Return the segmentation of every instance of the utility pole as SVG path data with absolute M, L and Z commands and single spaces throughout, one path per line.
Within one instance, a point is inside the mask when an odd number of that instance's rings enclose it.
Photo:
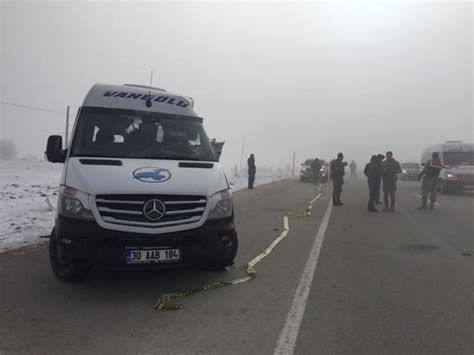
M 65 149 L 69 148 L 68 147 L 69 133 L 69 118 L 70 106 L 67 106 L 66 117 L 66 122 L 65 139 Z
M 240 167 L 240 172 L 242 171 L 242 167 L 244 152 L 245 139 L 243 139 L 242 142 L 241 152 Z
M 293 152 L 293 157 L 292 172 L 292 177 L 296 176 L 295 175 L 295 152 Z

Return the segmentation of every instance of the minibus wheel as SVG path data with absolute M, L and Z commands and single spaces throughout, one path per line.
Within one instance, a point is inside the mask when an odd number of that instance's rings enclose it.
M 230 266 L 234 265 L 234 260 L 236 256 L 238 248 L 238 240 L 237 233 L 233 230 L 230 236 L 231 236 L 231 242 L 232 244 L 230 249 L 228 253 L 220 260 L 205 264 L 203 267 L 208 270 L 213 270 L 218 271 L 223 270 Z
M 74 265 L 66 263 L 60 260 L 58 256 L 58 246 L 56 234 L 54 228 L 50 236 L 49 247 L 49 254 L 50 262 L 53 272 L 58 279 L 64 282 L 75 283 L 79 282 L 86 278 L 90 270 L 90 267 L 81 267 Z

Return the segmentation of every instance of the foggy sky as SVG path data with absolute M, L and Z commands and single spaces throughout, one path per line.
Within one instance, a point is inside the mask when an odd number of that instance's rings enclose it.
M 428 145 L 454 139 L 473 141 L 473 11 L 471 1 L 438 3 L 427 2 L 291 3 L 190 3 L 34 2 L 1 2 L 1 85 L 0 100 L 63 112 L 70 104 L 73 117 L 89 88 L 96 83 L 121 84 L 125 83 L 148 84 L 150 71 L 154 69 L 154 86 L 195 98 L 195 111 L 203 117 L 208 136 L 226 141 L 222 160 L 227 169 L 240 163 L 241 140 L 245 139 L 245 157 L 254 152 L 258 166 L 284 166 L 290 163 L 295 151 L 298 163 L 308 157 L 331 159 L 341 150 L 348 160 L 367 161 L 373 153 L 393 150 L 397 159 L 419 161 L 422 148 Z M 0 105 L 0 137 L 11 137 L 16 141 L 21 154 L 42 155 L 48 134 L 63 134 L 65 117 Z

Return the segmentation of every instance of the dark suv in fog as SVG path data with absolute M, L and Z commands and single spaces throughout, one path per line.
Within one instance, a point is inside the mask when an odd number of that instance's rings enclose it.
M 313 179 L 313 172 L 311 166 L 311 165 L 314 160 L 315 159 L 306 159 L 304 163 L 300 164 L 302 165 L 300 171 L 300 182 L 305 182 L 314 180 Z M 323 159 L 319 159 L 320 165 L 321 163 L 321 168 L 319 174 L 319 181 L 322 182 L 326 182 L 328 181 L 329 171 L 329 166 L 327 162 Z

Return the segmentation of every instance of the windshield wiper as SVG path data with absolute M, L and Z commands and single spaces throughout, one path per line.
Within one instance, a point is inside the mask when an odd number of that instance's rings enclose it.
M 170 160 L 181 160 L 198 161 L 204 161 L 204 160 L 197 158 L 190 157 L 184 156 L 165 156 L 163 157 L 154 157 L 155 159 Z
M 102 158 L 113 158 L 120 159 L 121 157 L 109 155 L 99 154 L 73 154 L 72 157 L 85 157 Z

